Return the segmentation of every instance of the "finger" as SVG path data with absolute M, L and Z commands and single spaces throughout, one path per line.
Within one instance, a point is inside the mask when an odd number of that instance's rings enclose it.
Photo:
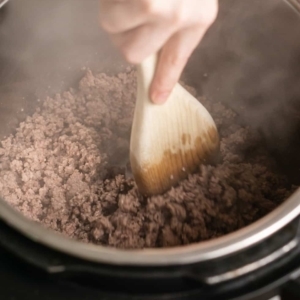
M 114 43 L 121 51 L 125 57 L 128 62 L 135 64 L 140 63 L 147 57 L 151 54 L 158 52 L 166 42 L 174 33 L 174 28 L 168 27 L 162 23 L 155 25 L 151 24 L 147 24 L 139 27 L 127 32 L 120 34 L 113 35 L 112 39 Z
M 147 17 L 142 5 L 142 1 L 130 0 L 100 0 L 100 23 L 103 29 L 110 33 L 119 33 L 127 31 L 132 29 L 141 25 L 146 21 Z
M 156 71 L 153 81 L 150 88 L 150 97 L 154 103 L 161 104 L 165 102 L 169 96 L 178 80 L 190 56 L 206 32 L 206 28 L 202 27 L 192 27 L 181 31 L 172 36 L 167 42 L 163 48 L 160 54 Z

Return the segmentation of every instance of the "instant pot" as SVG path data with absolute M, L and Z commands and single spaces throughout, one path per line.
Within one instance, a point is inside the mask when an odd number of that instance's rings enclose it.
M 300 299 L 300 190 L 298 190 L 273 212 L 246 228 L 214 240 L 177 248 L 127 251 L 79 243 L 52 232 L 25 218 L 1 200 L 0 205 L 0 264 L 1 296 L 5 299 L 64 299 L 68 297 L 75 299 L 254 299 Z M 265 0 L 222 0 L 218 19 L 194 53 L 183 75 L 185 81 L 197 88 L 199 92 L 213 101 L 222 101 L 237 111 L 241 121 L 247 126 L 253 126 L 261 132 L 270 151 L 294 184 L 300 184 L 300 18 L 296 11 L 300 6 L 297 1 Z M 0 139 L 13 132 L 19 123 L 36 108 L 45 97 L 74 86 L 84 74 L 83 68 L 90 68 L 94 71 L 114 74 L 127 67 L 98 25 L 98 0 L 55 0 L 51 1 L 31 0 L 11 0 L 0 9 Z

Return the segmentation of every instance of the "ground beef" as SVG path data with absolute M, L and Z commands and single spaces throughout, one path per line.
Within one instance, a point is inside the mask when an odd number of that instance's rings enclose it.
M 49 228 L 80 241 L 123 248 L 169 247 L 204 241 L 235 231 L 257 220 L 271 211 L 288 197 L 294 189 L 276 169 L 275 161 L 270 158 L 259 133 L 238 124 L 235 112 L 221 104 L 198 97 L 213 116 L 220 132 L 222 162 L 214 166 L 202 164 L 197 172 L 163 195 L 147 198 L 140 196 L 128 166 L 129 141 L 136 91 L 135 71 L 128 71 L 113 77 L 102 74 L 93 75 L 91 71 L 87 71 L 86 76 L 80 81 L 78 90 L 71 90 L 60 95 L 50 98 L 18 127 L 15 135 L 10 136 L 3 140 L 0 149 L 0 195 L 9 203 L 27 217 Z M 193 88 L 187 88 L 195 95 Z

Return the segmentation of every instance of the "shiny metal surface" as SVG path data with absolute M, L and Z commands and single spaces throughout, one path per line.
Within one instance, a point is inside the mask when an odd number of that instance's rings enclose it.
M 270 299 L 268 300 L 281 300 L 281 297 L 280 296 L 276 296 L 274 297 L 273 297 Z
M 299 243 L 298 238 L 295 238 L 295 239 L 291 241 L 287 244 L 281 248 L 280 248 L 274 252 L 263 258 L 250 264 L 249 264 L 237 269 L 229 271 L 225 273 L 210 277 L 206 278 L 205 280 L 208 284 L 212 285 L 226 282 L 227 281 L 241 277 L 268 265 L 284 256 L 288 253 L 295 249 L 298 245 Z
M 293 8 L 299 15 L 300 13 L 300 2 L 297 0 L 284 0 L 287 4 L 291 6 L 291 8 Z
M 298 131 L 299 119 L 297 110 L 300 93 L 300 21 L 299 17 L 281 0 L 222 0 L 219 19 L 209 32 L 190 60 L 184 75 L 185 80 L 213 101 L 220 100 L 235 108 L 238 112 L 242 122 L 258 128 L 265 135 L 267 144 L 285 170 L 290 173 L 292 181 L 298 181 L 300 138 Z M 98 27 L 98 0 L 67 0 L 63 1 L 13 0 L 0 10 L 0 138 L 14 131 L 16 125 L 35 109 L 39 102 L 37 100 L 75 85 L 83 74 L 82 67 L 114 74 L 127 66 Z M 300 191 L 297 191 L 292 197 L 270 214 L 248 227 L 218 239 L 188 246 L 169 249 L 151 249 L 140 251 L 125 251 L 80 243 L 51 232 L 24 218 L 0 200 L 0 218 L 35 241 L 66 253 L 92 261 L 123 265 L 180 265 L 213 259 L 241 250 L 262 240 L 276 232 L 300 214 Z
M 300 193 L 300 189 L 287 202 L 265 217 L 253 224 L 245 228 L 233 233 L 220 238 L 209 241 L 183 247 L 159 249 L 135 250 L 127 251 L 81 243 L 73 240 L 68 239 L 58 234 L 49 231 L 28 220 L 12 209 L 4 202 L 0 202 L 0 209 L 1 219 L 24 234 L 26 236 L 39 243 L 43 244 L 60 251 L 91 261 L 121 265 L 169 266 L 172 265 L 181 265 L 209 260 L 227 255 L 246 248 L 262 240 L 276 232 L 298 216 L 300 213 L 300 205 L 299 201 Z
M 4 6 L 9 0 L 1 0 L 0 3 L 0 8 Z

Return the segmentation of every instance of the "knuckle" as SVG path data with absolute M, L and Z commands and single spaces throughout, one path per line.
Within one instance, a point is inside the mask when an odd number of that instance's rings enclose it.
M 141 62 L 141 60 L 135 51 L 134 51 L 129 47 L 122 47 L 121 50 L 122 55 L 123 55 L 127 62 L 131 63 L 132 64 L 137 64 Z
M 160 14 L 160 8 L 158 4 L 157 6 L 157 1 L 155 0 L 144 0 L 143 3 L 143 8 L 144 12 L 148 15 L 156 16 Z
M 211 25 L 214 23 L 217 17 L 217 12 L 213 12 L 209 14 L 208 14 L 206 18 L 205 17 L 205 21 L 206 25 L 210 26 Z
M 119 32 L 119 28 L 114 24 L 112 23 L 108 20 L 104 18 L 100 18 L 100 25 L 104 31 L 105 31 L 112 34 L 117 33 Z
M 185 14 L 181 11 L 183 10 L 176 10 L 173 15 L 172 22 L 174 26 L 179 27 L 183 24 L 184 24 L 186 20 L 185 18 Z
M 214 23 L 216 19 L 218 14 L 218 11 L 217 7 L 214 7 L 204 13 L 202 15 L 200 19 L 200 24 L 204 26 L 208 27 Z
M 173 56 L 170 56 L 169 58 L 169 62 L 172 67 L 176 69 L 178 68 L 182 68 L 182 66 L 184 66 L 188 60 L 189 56 L 184 54 L 177 54 Z

